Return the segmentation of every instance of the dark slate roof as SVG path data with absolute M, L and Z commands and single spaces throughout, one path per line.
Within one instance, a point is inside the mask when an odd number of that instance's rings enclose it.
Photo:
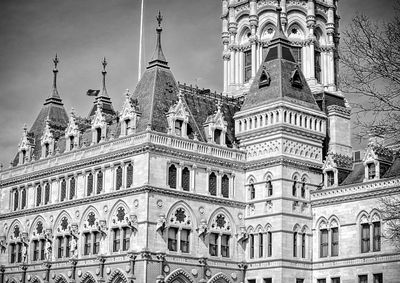
M 280 100 L 289 101 L 317 110 L 320 110 L 301 70 L 297 65 L 291 51 L 291 46 L 289 41 L 279 27 L 279 29 L 270 43 L 268 52 L 256 75 L 245 100 L 242 110 L 250 109 L 258 106 Z M 301 86 L 292 82 L 293 77 L 296 72 L 301 82 Z M 270 81 L 264 84 L 263 81 Z M 265 80 L 266 75 L 269 79 Z M 280 18 L 278 14 L 278 19 Z
M 400 156 L 397 156 L 394 161 L 391 167 L 387 171 L 384 176 L 384 178 L 399 177 L 400 175 Z
M 345 98 L 331 93 L 329 92 L 323 91 L 325 92 L 315 93 L 314 95 L 315 99 L 319 106 L 322 111 L 327 112 L 327 107 L 332 106 L 338 106 L 346 108 L 345 99 Z
M 362 162 L 360 163 L 358 163 L 354 164 L 353 169 L 353 170 L 347 177 L 340 185 L 347 185 L 359 183 L 362 183 L 364 179 L 365 175 L 365 168 Z

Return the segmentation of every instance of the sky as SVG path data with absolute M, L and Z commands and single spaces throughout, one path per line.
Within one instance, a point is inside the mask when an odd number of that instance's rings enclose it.
M 25 122 L 30 129 L 45 100 L 50 95 L 52 86 L 52 60 L 57 52 L 59 57 L 58 90 L 68 113 L 73 106 L 78 116 L 87 116 L 94 99 L 85 95 L 87 89 L 101 89 L 101 61 L 104 56 L 108 60 L 107 89 L 116 110 L 121 110 L 125 89 L 133 91 L 137 83 L 140 10 L 140 0 L 0 0 L 0 161 L 6 169 L 15 155 Z M 145 0 L 144 20 L 144 67 L 152 55 L 155 44 L 156 15 L 160 9 L 164 17 L 162 40 L 163 50 L 176 80 L 218 91 L 222 90 L 223 81 L 221 31 L 221 0 Z M 382 21 L 393 16 L 395 0 L 339 0 L 340 27 L 344 30 L 356 13 L 364 13 L 374 20 Z

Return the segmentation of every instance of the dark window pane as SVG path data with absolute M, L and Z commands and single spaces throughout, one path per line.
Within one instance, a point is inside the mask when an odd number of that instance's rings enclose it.
M 96 231 L 97 232 L 93 232 L 93 254 L 95 255 L 99 253 L 100 243 L 100 233 Z
M 250 246 L 250 259 L 253 259 L 254 257 L 254 234 L 250 234 L 249 244 Z
M 358 278 L 359 278 L 358 282 L 361 283 L 368 283 L 368 275 L 359 275 Z
M 244 82 L 248 82 L 249 81 L 251 77 L 252 65 L 252 55 L 251 50 L 248 50 L 244 52 Z
M 181 235 L 180 246 L 181 252 L 185 253 L 189 253 L 189 248 L 190 244 L 189 239 L 190 234 L 190 230 L 184 229 L 181 230 Z
M 99 194 L 100 194 L 103 189 L 103 174 L 100 170 L 97 174 L 97 188 L 96 193 Z
M 326 229 L 322 229 L 324 230 L 320 230 L 320 257 L 327 257 L 328 255 L 328 230 Z
M 124 228 L 123 229 L 123 246 L 122 250 L 125 251 L 129 250 L 130 246 L 130 240 L 131 234 L 132 232 L 130 228 L 126 227 Z
M 362 253 L 369 252 L 370 250 L 370 225 L 367 223 L 361 225 L 361 251 Z
M 48 204 L 50 201 L 50 184 L 48 183 L 46 183 L 45 188 L 45 204 Z
M 168 230 L 168 250 L 173 251 L 177 251 L 177 238 L 178 228 L 172 227 L 171 226 Z
M 293 234 L 293 257 L 297 257 L 297 238 L 298 234 L 299 233 L 295 232 Z
M 21 196 L 21 207 L 22 209 L 26 208 L 27 197 L 26 193 L 26 189 L 24 189 L 26 188 L 22 189 Z
M 228 257 L 230 256 L 229 249 L 229 244 L 230 236 L 228 235 L 223 234 L 221 237 L 221 256 L 224 257 Z
M 120 231 L 117 227 L 117 229 L 113 229 L 113 252 L 118 252 L 120 249 Z
M 336 227 L 331 229 L 331 255 L 334 256 L 338 256 L 339 250 L 339 235 L 338 228 Z
M 185 167 L 182 171 L 182 189 L 185 191 L 189 191 L 190 187 L 190 173 L 189 169 Z
M 217 256 L 218 254 L 218 244 L 217 246 L 218 238 L 218 234 L 214 233 L 210 233 L 212 234 L 209 234 L 209 252 L 210 256 Z
M 133 168 L 132 164 L 130 164 L 127 166 L 126 179 L 126 184 L 127 188 L 131 187 L 133 182 Z
M 215 173 L 213 171 L 209 176 L 209 193 L 214 196 L 216 196 L 217 190 L 216 192 L 217 186 L 217 178 Z
M 272 256 L 272 233 L 270 232 L 267 233 L 268 239 L 268 257 Z
M 87 196 L 88 196 L 92 195 L 93 191 L 93 184 L 94 178 L 92 173 L 89 173 L 88 177 L 87 178 Z
M 381 249 L 381 223 L 379 222 L 374 222 L 373 225 L 373 251 L 380 251 Z
M 383 283 L 383 274 L 381 273 L 377 274 L 373 274 L 373 279 L 374 279 L 373 283 Z
M 70 180 L 70 184 L 69 199 L 72 200 L 75 196 L 76 185 L 76 181 L 74 177 L 73 176 Z
M 91 246 L 91 234 L 89 233 L 84 233 L 84 255 L 88 255 L 90 254 Z
M 263 234 L 261 233 L 258 234 L 259 244 L 259 257 L 262 258 L 263 256 L 264 243 Z
M 176 189 L 177 183 L 177 170 L 175 165 L 171 165 L 169 168 L 168 177 L 168 184 L 170 188 Z
M 118 167 L 116 170 L 116 190 L 117 190 L 121 189 L 122 185 L 122 179 L 123 175 L 122 168 L 123 167 L 119 166 Z
M 36 206 L 40 206 L 41 202 L 42 194 L 42 190 L 40 185 L 39 184 L 36 190 Z
M 60 200 L 63 201 L 66 199 L 66 193 L 67 195 L 66 188 L 66 183 L 65 179 L 62 179 L 61 183 L 61 187 Z
M 19 195 L 18 190 L 15 190 L 14 193 L 14 210 L 15 212 L 18 208 L 19 202 Z

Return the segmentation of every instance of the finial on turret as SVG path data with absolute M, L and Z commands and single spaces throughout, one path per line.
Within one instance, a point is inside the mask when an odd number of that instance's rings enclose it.
M 160 9 L 158 13 L 156 20 L 157 19 L 158 24 L 158 28 L 161 28 L 162 30 L 161 24 L 163 19 L 161 14 Z
M 102 73 L 103 77 L 102 86 L 102 96 L 108 96 L 107 90 L 106 87 L 106 73 L 107 75 L 106 67 L 108 63 L 106 60 L 106 58 L 104 57 L 101 63 L 103 67 Z
M 276 9 L 277 13 L 277 21 L 278 29 L 281 33 L 282 31 L 281 16 L 282 7 L 280 6 L 281 0 L 277 0 L 278 5 Z
M 59 97 L 59 95 L 57 89 L 57 81 L 58 65 L 59 61 L 57 53 L 56 52 L 55 58 L 53 60 L 54 67 L 53 70 L 53 86 L 52 97 Z
M 160 11 L 159 11 L 157 16 L 156 19 L 158 23 L 158 25 L 156 29 L 157 33 L 156 49 L 155 50 L 151 60 L 149 63 L 149 65 L 154 65 L 152 64 L 161 65 L 167 67 L 168 64 L 163 53 L 161 45 L 161 33 L 163 29 L 162 29 L 161 25 L 163 18 Z

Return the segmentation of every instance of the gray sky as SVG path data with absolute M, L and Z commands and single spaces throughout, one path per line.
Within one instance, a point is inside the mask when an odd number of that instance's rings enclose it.
M 125 89 L 134 90 L 137 80 L 140 0 L 0 0 L 0 130 L 0 160 L 7 169 L 17 150 L 24 123 L 31 127 L 46 97 L 50 94 L 52 79 L 52 59 L 57 52 L 60 59 L 58 79 L 58 89 L 68 113 L 73 106 L 79 116 L 87 116 L 93 100 L 85 95 L 87 89 L 101 89 L 101 59 L 105 56 L 108 61 L 107 89 L 116 109 L 120 110 Z M 155 28 L 157 11 L 161 10 L 164 18 L 163 45 L 164 52 L 177 81 L 195 84 L 197 80 L 199 86 L 221 91 L 222 87 L 222 47 L 220 38 L 221 26 L 220 20 L 221 8 L 221 0 L 145 0 L 145 29 L 144 60 L 146 64 L 154 49 Z M 355 14 L 361 11 L 376 20 L 383 20 L 393 16 L 393 6 L 396 0 L 343 0 L 339 2 L 341 20 L 341 28 L 345 28 Z

